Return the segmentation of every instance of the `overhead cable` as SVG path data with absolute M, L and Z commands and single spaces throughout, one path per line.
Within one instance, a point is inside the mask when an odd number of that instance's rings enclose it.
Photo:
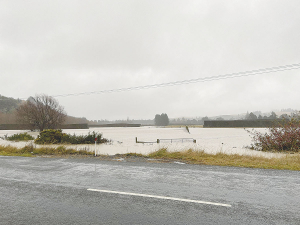
M 89 95 L 95 94 L 112 93 L 118 92 L 133 91 L 145 89 L 159 88 L 162 87 L 175 86 L 187 84 L 205 82 L 219 80 L 230 79 L 240 77 L 244 77 L 257 75 L 262 74 L 271 73 L 290 70 L 300 69 L 300 63 L 296 64 L 293 64 L 273 67 L 260 69 L 241 72 L 227 74 L 215 76 L 206 77 L 202 78 L 191 79 L 178 81 L 163 83 L 149 85 L 130 87 L 126 88 L 112 89 L 96 91 L 88 92 L 77 93 L 67 94 L 56 95 L 52 97 L 68 97 L 70 96 Z

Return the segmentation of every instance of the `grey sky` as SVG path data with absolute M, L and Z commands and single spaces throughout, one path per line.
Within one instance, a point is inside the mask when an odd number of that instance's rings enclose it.
M 300 24 L 299 1 L 254 0 L 248 1 L 213 1 L 136 0 L 117 1 L 113 0 L 87 0 L 83 1 L 59 0 L 46 1 L 36 0 L 0 0 L 0 95 L 18 98 L 24 98 L 41 93 L 52 95 L 87 92 L 152 84 L 219 75 L 229 73 L 296 63 L 300 63 Z M 190 116 L 211 116 L 225 114 L 233 114 L 259 110 L 264 111 L 285 108 L 300 109 L 299 92 L 300 70 L 295 70 L 247 77 L 170 87 L 118 93 L 65 97 L 57 98 L 69 115 L 98 119 L 154 118 L 156 113 L 167 113 L 169 117 Z

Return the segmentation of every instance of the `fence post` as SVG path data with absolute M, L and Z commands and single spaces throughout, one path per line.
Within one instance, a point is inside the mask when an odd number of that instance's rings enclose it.
M 160 141 L 161 140 L 157 139 L 157 143 L 160 143 Z
M 95 138 L 95 157 L 96 155 L 96 148 L 97 138 Z
M 135 141 L 136 139 L 136 143 L 138 143 L 137 138 L 136 136 Z

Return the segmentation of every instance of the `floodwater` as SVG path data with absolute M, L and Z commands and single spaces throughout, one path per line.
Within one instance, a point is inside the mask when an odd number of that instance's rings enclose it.
M 164 147 L 171 151 L 177 151 L 190 149 L 199 150 L 204 150 L 205 152 L 215 154 L 219 152 L 230 154 L 248 155 L 270 157 L 279 157 L 283 154 L 275 153 L 269 153 L 251 150 L 248 148 L 252 142 L 251 138 L 244 128 L 189 128 L 190 133 L 188 133 L 185 127 L 179 128 L 149 127 L 113 127 L 109 128 L 101 128 L 79 129 L 80 130 L 73 129 L 63 130 L 63 132 L 73 134 L 86 134 L 93 131 L 102 133 L 104 138 L 111 140 L 111 143 L 96 145 L 66 145 L 66 147 L 70 147 L 78 149 L 78 150 L 83 149 L 91 151 L 96 151 L 97 154 L 106 154 L 111 155 L 129 153 L 139 153 L 146 154 L 157 150 Z M 22 147 L 31 142 L 12 142 L 0 139 L 0 145 L 9 145 Z M 5 135 L 9 136 L 16 133 L 21 133 L 26 131 L 16 131 L 0 130 L 0 137 Z M 254 130 L 262 132 L 266 132 L 266 128 L 258 128 Z M 136 143 L 136 138 L 142 142 L 154 142 L 152 143 Z M 158 139 L 173 139 L 171 140 L 161 140 L 160 143 L 156 143 Z M 39 134 L 36 132 L 27 132 L 35 136 Z M 192 139 L 196 139 L 196 143 L 193 143 Z

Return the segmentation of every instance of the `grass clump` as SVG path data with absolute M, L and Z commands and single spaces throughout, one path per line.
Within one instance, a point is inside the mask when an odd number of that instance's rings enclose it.
M 108 140 L 102 137 L 102 134 L 94 131 L 90 132 L 86 135 L 73 135 L 67 134 L 62 132 L 62 130 L 58 130 L 48 129 L 50 130 L 45 130 L 41 132 L 40 133 L 35 141 L 36 144 L 94 144 L 95 142 L 95 138 L 97 138 L 97 142 L 98 144 L 108 142 Z
M 25 133 L 21 133 L 15 134 L 11 136 L 4 135 L 6 136 L 3 137 L 7 140 L 12 141 L 25 141 L 34 140 L 34 137 L 30 135 L 26 132 Z
M 146 156 L 151 158 L 162 159 L 167 159 L 178 160 L 193 164 L 213 165 L 224 166 L 246 167 L 251 168 L 277 169 L 296 170 L 300 170 L 300 154 L 288 155 L 278 158 L 269 158 L 254 156 L 243 155 L 233 154 L 231 155 L 222 153 L 212 154 L 205 153 L 204 151 L 199 151 L 190 149 L 185 151 L 170 152 L 165 148 L 163 148 L 151 153 Z
M 124 154 L 126 157 L 146 157 L 142 154 L 138 153 L 128 153 Z
M 26 146 L 22 148 L 19 148 L 11 146 L 1 146 L 0 144 L 0 155 L 9 156 L 29 156 L 29 157 L 41 155 L 50 155 L 54 156 L 69 155 L 93 155 L 93 152 L 88 152 L 90 151 L 71 149 L 67 148 L 64 146 L 60 146 L 55 148 L 51 147 L 41 147 L 37 148 L 32 145 L 32 144 Z

